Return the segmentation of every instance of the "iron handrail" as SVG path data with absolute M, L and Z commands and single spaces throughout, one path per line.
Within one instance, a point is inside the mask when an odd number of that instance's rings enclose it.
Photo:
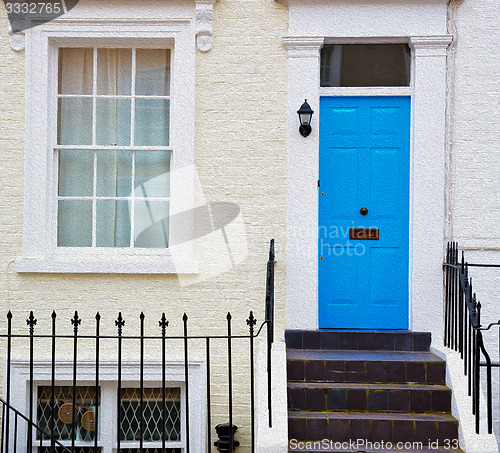
M 12 410 L 16 415 L 17 416 L 21 418 L 30 424 L 34 428 L 38 431 L 39 431 L 43 439 L 43 436 L 51 436 L 51 434 L 42 429 L 39 425 L 32 421 L 30 422 L 29 418 L 26 416 L 21 412 L 8 403 L 2 398 L 0 398 L 0 402 L 5 406 L 6 406 L 8 410 Z M 62 444 L 57 440 L 55 440 L 55 443 L 60 447 L 69 452 L 71 452 L 71 450 L 66 446 Z
M 475 416 L 476 434 L 480 429 L 480 371 L 482 367 L 486 368 L 487 393 L 486 397 L 488 433 L 492 434 L 492 367 L 499 367 L 500 365 L 492 362 L 484 344 L 482 332 L 490 330 L 493 326 L 500 326 L 500 321 L 491 323 L 486 327 L 481 326 L 481 304 L 473 291 L 472 280 L 467 273 L 470 266 L 496 268 L 500 265 L 488 264 L 470 264 L 465 261 L 464 251 L 461 255 L 461 262 L 458 261 L 458 243 L 448 243 L 446 259 L 443 265 L 445 272 L 444 278 L 445 288 L 445 313 L 444 346 L 459 352 L 464 362 L 464 373 L 468 378 L 468 393 L 472 398 L 472 412 Z M 481 356 L 485 360 L 481 362 Z

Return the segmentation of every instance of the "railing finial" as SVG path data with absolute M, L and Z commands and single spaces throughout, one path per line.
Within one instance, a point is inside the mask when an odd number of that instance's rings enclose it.
M 37 320 L 35 319 L 33 311 L 30 311 L 30 314 L 26 322 L 29 327 L 29 330 L 31 334 L 34 332 L 34 327 L 37 323 Z
M 118 334 L 121 335 L 122 333 L 123 326 L 125 325 L 125 321 L 122 316 L 122 312 L 119 312 L 117 320 L 115 320 L 115 325 L 118 329 Z
M 163 311 L 160 321 L 158 321 L 159 325 L 160 329 L 161 328 L 163 336 L 166 332 L 166 328 L 168 327 L 169 323 L 169 322 L 166 318 L 166 316 L 164 312 Z

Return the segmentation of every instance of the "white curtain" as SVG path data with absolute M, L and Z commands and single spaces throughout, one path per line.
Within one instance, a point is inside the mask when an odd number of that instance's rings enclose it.
M 132 150 L 99 150 L 99 146 L 131 146 L 131 99 L 102 98 L 98 96 L 131 95 L 132 69 L 132 51 L 128 49 L 97 49 L 96 147 L 97 151 L 96 180 L 96 197 L 131 197 L 133 183 L 137 197 L 169 197 L 170 152 L 166 151 L 135 151 L 135 181 L 132 183 Z M 96 246 L 101 247 L 129 247 L 131 239 L 131 221 L 135 222 L 134 247 L 168 247 L 168 224 L 169 200 L 136 200 L 135 205 L 135 214 L 132 220 L 132 202 L 126 199 L 110 200 L 96 200 Z M 93 151 L 81 150 L 59 150 L 59 196 L 93 197 L 94 162 Z M 148 98 L 135 98 L 135 145 L 169 146 L 169 100 Z M 76 97 L 59 99 L 59 120 L 58 132 L 59 145 L 92 145 L 92 98 Z M 92 246 L 92 200 L 59 200 L 58 221 L 58 246 Z M 136 84 L 135 95 L 140 96 L 169 96 L 170 75 L 169 51 L 161 50 L 138 49 L 136 59 Z M 90 95 L 93 91 L 93 49 L 73 49 L 60 49 L 59 70 L 59 94 Z

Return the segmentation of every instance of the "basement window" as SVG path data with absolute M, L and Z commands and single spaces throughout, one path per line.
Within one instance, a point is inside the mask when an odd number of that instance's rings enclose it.
M 406 44 L 326 44 L 321 51 L 321 68 L 320 81 L 321 87 L 363 87 L 410 86 L 410 47 Z

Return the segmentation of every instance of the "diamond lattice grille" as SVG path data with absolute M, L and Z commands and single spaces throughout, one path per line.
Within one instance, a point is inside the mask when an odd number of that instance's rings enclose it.
M 144 453 L 162 453 L 162 449 L 160 448 L 147 448 L 143 449 Z M 140 449 L 121 449 L 121 453 L 140 453 Z M 181 449 L 167 449 L 169 448 L 165 449 L 165 453 L 181 453 Z
M 99 404 L 96 399 L 95 387 L 89 386 L 80 386 L 76 388 L 76 440 L 83 441 L 93 441 L 95 434 L 96 428 L 95 411 L 96 403 Z M 73 388 L 70 386 L 56 386 L 54 393 L 55 406 L 54 429 L 55 439 L 60 440 L 69 440 L 72 438 L 73 420 Z M 39 386 L 38 390 L 37 413 L 37 423 L 44 432 L 50 433 L 52 415 L 51 402 L 52 390 L 50 386 Z M 37 429 L 37 439 L 40 439 L 41 433 Z M 44 439 L 50 439 L 50 435 L 44 435 Z
M 122 390 L 121 395 L 121 429 L 120 436 L 121 440 L 130 441 L 140 441 L 140 422 L 141 418 L 140 397 L 141 393 L 139 388 L 127 388 Z M 162 441 L 162 393 L 161 388 L 145 388 L 143 391 L 143 398 L 144 402 L 142 414 L 143 414 L 144 425 L 143 441 Z M 165 391 L 165 418 L 164 429 L 166 441 L 179 441 L 181 437 L 180 433 L 181 429 L 180 424 L 180 388 L 167 388 Z M 156 453 L 156 449 L 149 449 L 150 453 Z M 130 450 L 131 453 L 136 450 Z
M 75 447 L 75 453 L 95 453 L 95 451 L 94 447 Z M 55 447 L 55 453 L 68 453 L 68 450 L 64 449 L 60 447 Z M 43 447 L 38 451 L 41 453 L 51 453 L 51 451 L 50 447 Z M 102 452 L 101 448 L 98 448 L 98 453 Z M 72 449 L 68 447 L 66 447 L 70 450 Z

